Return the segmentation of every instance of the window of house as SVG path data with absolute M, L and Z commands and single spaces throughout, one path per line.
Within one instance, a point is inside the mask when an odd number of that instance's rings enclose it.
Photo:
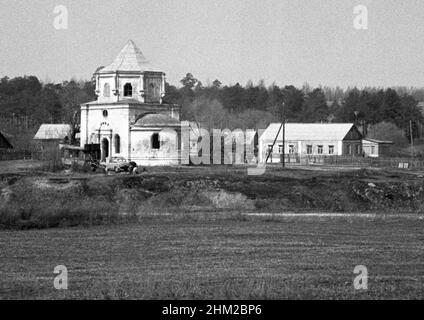
M 294 154 L 295 152 L 294 145 L 289 145 L 289 154 Z
M 352 147 L 350 144 L 347 146 L 348 150 L 348 154 L 351 155 L 352 153 Z
M 154 133 L 151 137 L 151 148 L 154 149 L 158 149 L 160 148 L 160 144 L 159 135 L 158 133 Z
M 307 145 L 307 154 L 310 154 L 308 155 L 312 154 L 312 145 Z
M 130 83 L 126 83 L 124 86 L 124 96 L 132 96 L 132 85 Z
M 272 144 L 269 144 L 267 149 L 268 155 L 270 152 L 271 154 L 273 150 L 272 149 Z
M 318 149 L 317 150 L 318 154 L 323 154 L 323 146 L 322 145 L 318 145 Z
M 329 148 L 328 152 L 330 155 L 334 154 L 334 145 L 329 145 L 329 147 L 327 148 Z
M 375 146 L 371 146 L 371 154 L 374 155 L 375 153 Z
M 359 144 L 357 145 L 356 146 L 356 154 L 358 154 L 358 156 L 361 152 L 361 149 Z
M 117 134 L 115 134 L 114 139 L 115 153 L 120 153 L 120 136 Z
M 105 83 L 103 91 L 103 96 L 106 97 L 110 97 L 110 85 L 107 83 Z
M 284 145 L 280 144 L 278 146 L 278 153 L 281 154 L 283 153 L 283 146 Z

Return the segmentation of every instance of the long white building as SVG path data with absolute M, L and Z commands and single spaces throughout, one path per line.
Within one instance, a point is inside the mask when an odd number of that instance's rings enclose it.
M 286 123 L 285 128 L 285 154 L 291 155 L 308 156 L 340 155 L 362 156 L 362 135 L 353 123 Z M 268 154 L 271 153 L 268 162 L 280 162 L 280 156 L 283 152 L 283 129 L 278 133 L 282 123 L 273 123 L 259 136 L 258 147 L 259 162 L 264 162 Z M 272 147 L 274 140 L 277 138 L 273 148 Z

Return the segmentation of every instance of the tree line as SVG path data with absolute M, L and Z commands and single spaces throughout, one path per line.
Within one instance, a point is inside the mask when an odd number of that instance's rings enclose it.
M 312 88 L 306 83 L 300 88 L 290 85 L 280 87 L 274 83 L 267 87 L 262 79 L 256 86 L 250 80 L 244 87 L 239 84 L 223 86 L 219 80 L 214 80 L 211 84 L 204 85 L 189 72 L 180 82 L 180 88 L 166 83 L 166 93 L 164 100 L 168 103 L 174 103 L 182 105 L 183 118 L 200 123 L 207 127 L 228 128 L 264 128 L 271 122 L 280 122 L 283 116 L 290 122 L 353 122 L 365 128 L 375 126 L 380 123 L 391 123 L 404 132 L 405 137 L 409 137 L 411 123 L 414 137 L 419 137 L 424 120 L 422 110 L 417 102 L 424 101 L 424 89 L 400 87 L 388 88 L 379 88 L 369 87 L 360 89 L 355 87 L 345 89 L 341 88 L 322 87 Z
M 50 83 L 43 83 L 35 76 L 20 77 L 12 78 L 5 77 L 0 80 L 0 117 L 15 122 L 21 126 L 38 126 L 42 123 L 71 123 L 75 120 L 75 115 L 80 109 L 79 104 L 85 102 L 95 100 L 94 85 L 92 81 L 78 81 L 74 80 L 66 81 L 58 84 Z
M 355 122 L 367 126 L 374 126 L 383 122 L 393 124 L 409 137 L 409 127 L 411 123 L 414 137 L 419 137 L 424 119 L 417 101 L 424 101 L 424 89 L 399 87 L 391 88 L 354 88 L 310 87 L 306 82 L 300 89 L 292 85 L 279 86 L 274 83 L 267 87 L 263 79 L 254 85 L 250 80 L 244 87 L 238 83 L 231 85 L 224 85 L 218 80 L 204 85 L 189 72 L 177 86 L 166 83 L 166 94 L 163 99 L 165 103 L 178 104 L 182 106 L 182 119 L 195 121 L 209 128 L 250 128 L 254 129 L 265 128 L 271 122 L 280 122 L 283 116 L 290 122 Z M 89 101 L 96 100 L 94 79 L 86 81 L 69 80 L 58 84 L 50 83 L 43 83 L 35 76 L 11 78 L 5 77 L 0 80 L 0 119 L 17 119 L 20 127 L 37 127 L 42 123 L 75 123 L 80 109 L 80 104 Z

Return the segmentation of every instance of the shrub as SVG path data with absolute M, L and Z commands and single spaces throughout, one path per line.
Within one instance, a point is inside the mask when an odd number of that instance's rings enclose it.
M 120 222 L 124 218 L 119 216 L 117 208 L 113 203 L 95 200 L 87 198 L 82 200 L 74 201 L 42 201 L 35 205 L 20 205 L 16 204 L 0 207 L 0 228 L 7 229 L 18 229 L 43 228 L 73 226 L 78 226 L 83 225 L 88 226 L 102 224 L 108 224 Z

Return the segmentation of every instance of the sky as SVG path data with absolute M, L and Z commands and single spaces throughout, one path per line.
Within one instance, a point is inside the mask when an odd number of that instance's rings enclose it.
M 176 86 L 188 71 L 205 84 L 217 79 L 226 85 L 238 83 L 245 85 L 249 79 L 256 83 L 262 79 L 268 84 L 301 86 L 306 82 L 313 86 L 324 85 L 345 87 L 350 86 L 413 86 L 424 87 L 424 1 L 418 0 L 197 0 L 31 0 L 0 0 L 0 77 L 34 75 L 43 81 L 59 82 L 72 79 L 89 79 L 97 67 L 110 64 L 128 40 L 132 39 L 151 62 L 166 73 L 168 82 Z M 368 30 L 358 30 L 354 28 L 354 7 L 360 4 L 368 8 Z M 57 5 L 64 5 L 68 12 L 68 29 L 58 29 L 54 28 L 54 21 L 58 14 L 53 11 Z

